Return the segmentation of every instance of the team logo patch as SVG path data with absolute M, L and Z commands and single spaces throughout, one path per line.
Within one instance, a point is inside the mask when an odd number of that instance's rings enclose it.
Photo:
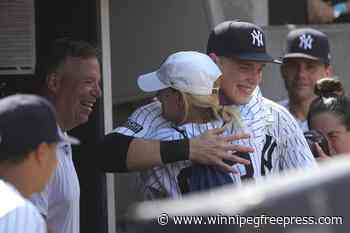
M 270 171 L 272 170 L 272 155 L 277 145 L 276 141 L 272 136 L 268 135 L 266 135 L 266 141 L 263 147 L 261 158 L 261 175 L 264 176 Z
M 140 131 L 144 128 L 141 125 L 129 119 L 121 126 L 123 126 L 129 129 L 135 133 L 141 132 Z
M 258 47 L 260 47 L 264 45 L 263 39 L 263 35 L 261 31 L 257 30 L 253 30 L 252 34 L 251 32 L 252 40 L 252 44 Z
M 299 39 L 300 40 L 299 47 L 304 49 L 305 50 L 311 50 L 312 48 L 313 39 L 311 35 L 308 35 L 304 34 L 300 36 Z

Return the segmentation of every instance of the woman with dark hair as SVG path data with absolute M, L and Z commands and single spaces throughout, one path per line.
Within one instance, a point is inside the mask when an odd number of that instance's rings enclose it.
M 342 84 L 339 80 L 329 78 L 325 78 L 320 80 L 316 83 L 314 93 L 319 96 L 311 105 L 308 115 L 308 123 L 311 129 L 320 131 L 327 139 L 330 152 L 329 150 L 330 155 L 348 153 L 350 152 L 350 97 L 346 96 L 344 88 Z M 319 152 L 323 153 L 318 144 L 317 147 Z

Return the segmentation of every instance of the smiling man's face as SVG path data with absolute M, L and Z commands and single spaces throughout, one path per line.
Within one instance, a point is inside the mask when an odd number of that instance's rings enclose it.
M 220 87 L 223 92 L 228 99 L 233 103 L 239 105 L 248 103 L 252 94 L 257 86 L 258 86 L 262 79 L 262 71 L 265 63 L 253 61 L 248 61 L 236 59 L 221 57 L 220 60 L 220 65 L 223 76 Z
M 285 86 L 288 92 L 289 98 L 299 102 L 312 100 L 316 97 L 314 93 L 314 87 L 317 81 L 323 78 L 330 76 L 331 72 L 330 66 L 322 63 L 320 61 L 302 58 L 286 58 L 281 68 L 281 73 L 285 83 Z
M 55 98 L 54 103 L 56 108 L 59 124 L 65 131 L 87 122 L 97 100 L 97 98 L 101 96 L 100 81 L 101 81 L 100 66 L 96 57 L 87 58 L 73 57 L 68 57 L 63 65 L 62 69 L 57 74 L 57 86 L 55 92 Z

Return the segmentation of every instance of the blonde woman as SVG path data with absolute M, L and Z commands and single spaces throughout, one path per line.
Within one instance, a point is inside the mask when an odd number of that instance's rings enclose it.
M 138 80 L 138 84 L 141 89 L 146 92 L 157 91 L 157 98 L 161 104 L 162 110 L 161 114 L 164 119 L 171 122 L 170 127 L 157 130 L 150 137 L 156 139 L 165 140 L 167 141 L 193 137 L 201 134 L 209 129 L 222 127 L 223 125 L 227 126 L 227 134 L 231 133 L 233 127 L 238 128 L 242 127 L 238 113 L 233 110 L 219 105 L 215 83 L 221 75 L 219 68 L 212 61 L 207 55 L 196 52 L 179 52 L 172 55 L 161 65 L 160 69 L 152 73 L 140 76 Z M 192 165 L 189 161 L 183 161 L 164 166 L 160 166 L 140 173 L 140 188 L 143 194 L 146 199 L 153 199 L 165 197 L 177 197 L 188 191 L 195 191 L 235 182 L 235 178 L 232 174 L 219 170 L 217 167 L 209 166 Z M 249 165 L 249 160 L 244 159 L 237 155 L 235 155 L 239 163 Z M 206 183 L 209 185 L 200 185 L 192 190 L 190 190 L 195 178 L 197 183 Z M 236 145 L 247 152 L 251 152 L 251 149 Z M 248 136 L 243 134 L 239 138 L 245 138 Z M 233 164 L 226 164 L 227 167 Z M 169 150 L 169 154 L 173 153 Z

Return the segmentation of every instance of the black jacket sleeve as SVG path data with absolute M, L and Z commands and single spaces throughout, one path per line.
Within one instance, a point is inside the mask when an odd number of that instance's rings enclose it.
M 87 161 L 90 168 L 98 170 L 102 172 L 128 172 L 127 165 L 127 155 L 130 144 L 134 137 L 127 136 L 117 133 L 111 133 L 104 136 L 99 142 L 95 143 L 88 143 L 81 145 L 82 149 L 84 153 L 87 157 L 85 161 Z

